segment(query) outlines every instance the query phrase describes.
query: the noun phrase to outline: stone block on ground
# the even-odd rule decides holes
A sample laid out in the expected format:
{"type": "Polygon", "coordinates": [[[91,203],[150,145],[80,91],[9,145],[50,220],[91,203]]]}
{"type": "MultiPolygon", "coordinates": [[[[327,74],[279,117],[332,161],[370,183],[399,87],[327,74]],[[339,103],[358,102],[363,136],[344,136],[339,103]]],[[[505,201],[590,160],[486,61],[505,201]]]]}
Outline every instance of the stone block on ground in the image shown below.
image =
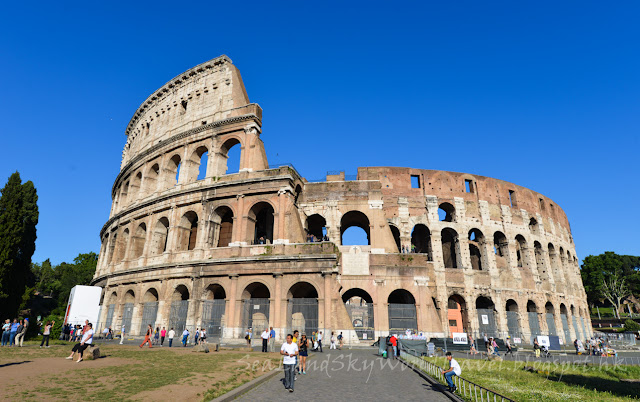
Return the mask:
{"type": "Polygon", "coordinates": [[[84,353],[85,357],[83,358],[90,360],[95,360],[100,358],[101,354],[99,346],[95,345],[96,346],[92,345],[86,349],[84,353]]]}
{"type": "Polygon", "coordinates": [[[198,352],[209,353],[209,348],[207,344],[198,344],[193,347],[192,352],[198,352]]]}

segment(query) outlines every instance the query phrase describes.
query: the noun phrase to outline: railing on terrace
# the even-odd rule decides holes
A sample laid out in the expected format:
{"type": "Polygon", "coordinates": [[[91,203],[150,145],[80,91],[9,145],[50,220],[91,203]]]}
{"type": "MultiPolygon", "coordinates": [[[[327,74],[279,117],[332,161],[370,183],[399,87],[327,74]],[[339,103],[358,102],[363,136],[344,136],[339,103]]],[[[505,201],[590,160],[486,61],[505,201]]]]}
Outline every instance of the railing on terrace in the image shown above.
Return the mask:
{"type": "MultiPolygon", "coordinates": [[[[453,376],[452,379],[457,388],[457,392],[465,398],[475,401],[486,402],[506,401],[515,402],[515,401],[482,386],[467,380],[462,377],[453,376]]],[[[418,369],[441,383],[446,384],[445,376],[442,373],[442,368],[433,363],[425,360],[421,357],[402,350],[399,355],[405,362],[418,369]]]]}
{"type": "Polygon", "coordinates": [[[268,169],[276,169],[282,167],[290,167],[297,171],[297,170],[292,163],[288,162],[283,162],[279,163],[268,164],[268,169]]]}

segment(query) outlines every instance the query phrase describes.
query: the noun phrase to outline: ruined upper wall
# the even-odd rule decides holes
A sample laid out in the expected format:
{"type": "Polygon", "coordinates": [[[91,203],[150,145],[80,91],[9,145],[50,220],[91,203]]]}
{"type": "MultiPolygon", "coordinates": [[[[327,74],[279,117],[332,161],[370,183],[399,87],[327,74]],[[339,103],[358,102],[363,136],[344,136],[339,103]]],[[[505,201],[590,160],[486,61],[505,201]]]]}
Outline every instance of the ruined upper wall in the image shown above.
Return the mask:
{"type": "Polygon", "coordinates": [[[467,217],[481,218],[480,214],[479,201],[487,201],[491,219],[500,220],[502,207],[510,207],[512,220],[515,224],[529,224],[521,220],[531,217],[536,218],[538,213],[543,219],[545,227],[551,218],[555,225],[561,225],[570,236],[570,226],[565,213],[553,200],[539,193],[512,183],[488,177],[463,173],[435,170],[417,169],[397,167],[360,167],[358,171],[358,180],[379,180],[386,211],[393,213],[393,209],[397,207],[398,197],[407,197],[411,208],[424,209],[424,196],[433,195],[437,197],[439,202],[449,202],[454,205],[454,198],[462,198],[465,202],[467,217]],[[412,188],[412,176],[417,176],[419,181],[419,188],[412,188]],[[467,192],[466,180],[470,181],[470,192],[467,192]],[[527,211],[526,217],[521,211],[527,211]]]}
{"type": "Polygon", "coordinates": [[[194,67],[173,78],[152,94],[138,107],[126,129],[127,141],[123,151],[121,169],[136,155],[155,144],[176,134],[231,117],[247,114],[257,114],[257,119],[261,120],[261,109],[256,105],[249,106],[249,100],[239,71],[228,57],[223,55],[194,67]]]}

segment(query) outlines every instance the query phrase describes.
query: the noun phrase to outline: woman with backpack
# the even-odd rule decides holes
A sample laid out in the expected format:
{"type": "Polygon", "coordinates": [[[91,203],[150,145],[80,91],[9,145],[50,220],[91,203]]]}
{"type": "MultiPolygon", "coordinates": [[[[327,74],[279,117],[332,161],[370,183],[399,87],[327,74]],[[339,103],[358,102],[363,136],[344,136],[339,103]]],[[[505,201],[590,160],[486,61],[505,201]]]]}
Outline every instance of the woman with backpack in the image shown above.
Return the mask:
{"type": "Polygon", "coordinates": [[[149,324],[146,331],[145,338],[143,342],[139,347],[142,348],[147,342],[149,346],[150,349],[152,347],[151,338],[151,337],[153,334],[153,330],[150,324],[149,324]]]}

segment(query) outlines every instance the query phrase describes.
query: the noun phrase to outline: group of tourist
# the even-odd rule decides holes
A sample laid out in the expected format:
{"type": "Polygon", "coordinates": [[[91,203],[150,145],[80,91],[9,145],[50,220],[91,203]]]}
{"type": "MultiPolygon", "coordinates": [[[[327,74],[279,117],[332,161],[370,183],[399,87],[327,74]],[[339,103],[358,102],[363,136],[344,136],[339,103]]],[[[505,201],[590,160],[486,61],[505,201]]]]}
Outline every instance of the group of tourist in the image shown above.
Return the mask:
{"type": "Polygon", "coordinates": [[[29,319],[27,318],[18,320],[20,319],[15,318],[12,323],[10,319],[6,319],[2,326],[1,347],[7,346],[9,347],[18,346],[22,347],[25,335],[26,335],[29,324],[29,319]]]}
{"type": "Polygon", "coordinates": [[[315,236],[314,234],[308,233],[306,237],[306,241],[307,243],[320,242],[328,242],[329,240],[328,236],[325,234],[324,236],[320,237],[315,236]]]}
{"type": "Polygon", "coordinates": [[[590,355],[606,357],[612,354],[617,355],[616,351],[610,347],[608,340],[601,337],[592,337],[584,342],[579,339],[575,339],[573,343],[576,350],[576,354],[586,354],[590,355]]]}
{"type": "MultiPolygon", "coordinates": [[[[299,335],[299,331],[295,330],[293,333],[286,336],[286,340],[281,347],[280,354],[283,355],[284,379],[284,387],[290,392],[294,392],[294,384],[298,374],[306,375],[307,362],[308,352],[313,346],[312,340],[308,338],[306,334],[299,335]]],[[[321,350],[322,330],[315,335],[319,338],[318,342],[321,350]]]]}

